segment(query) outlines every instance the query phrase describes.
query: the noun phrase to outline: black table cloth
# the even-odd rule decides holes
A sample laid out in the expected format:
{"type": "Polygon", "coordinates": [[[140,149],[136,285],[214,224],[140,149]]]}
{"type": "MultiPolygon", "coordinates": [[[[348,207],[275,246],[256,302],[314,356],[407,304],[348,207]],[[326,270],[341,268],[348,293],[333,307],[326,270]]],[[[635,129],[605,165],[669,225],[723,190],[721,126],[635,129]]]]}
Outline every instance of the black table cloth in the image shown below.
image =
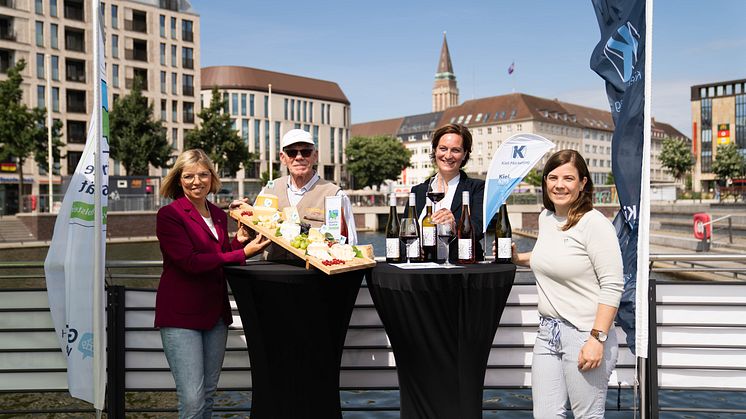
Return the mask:
{"type": "Polygon", "coordinates": [[[348,325],[363,276],[369,269],[329,276],[315,269],[307,270],[303,267],[269,262],[255,262],[239,267],[226,267],[225,271],[241,316],[251,363],[252,391],[251,419],[274,418],[341,418],[339,391],[339,373],[342,353],[348,325]]]}
{"type": "Polygon", "coordinates": [[[396,361],[399,382],[402,418],[453,419],[481,418],[484,376],[491,346],[515,276],[515,264],[477,264],[448,269],[442,268],[407,270],[380,262],[367,280],[369,290],[392,346],[396,361]]]}

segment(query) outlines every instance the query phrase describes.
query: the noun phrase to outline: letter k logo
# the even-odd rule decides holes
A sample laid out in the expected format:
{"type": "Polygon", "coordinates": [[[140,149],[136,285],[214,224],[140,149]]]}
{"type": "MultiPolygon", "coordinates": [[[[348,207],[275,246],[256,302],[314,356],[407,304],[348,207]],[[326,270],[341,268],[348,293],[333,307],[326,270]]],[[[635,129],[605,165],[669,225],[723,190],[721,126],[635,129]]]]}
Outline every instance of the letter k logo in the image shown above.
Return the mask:
{"type": "Polygon", "coordinates": [[[513,151],[512,158],[525,158],[525,154],[524,156],[526,146],[524,145],[522,146],[513,146],[513,151]]]}
{"type": "Polygon", "coordinates": [[[604,54],[614,67],[621,78],[625,83],[629,81],[632,75],[633,67],[637,60],[638,40],[640,36],[639,33],[631,23],[627,22],[616,30],[623,40],[617,40],[612,37],[607,40],[604,50],[604,54]]]}

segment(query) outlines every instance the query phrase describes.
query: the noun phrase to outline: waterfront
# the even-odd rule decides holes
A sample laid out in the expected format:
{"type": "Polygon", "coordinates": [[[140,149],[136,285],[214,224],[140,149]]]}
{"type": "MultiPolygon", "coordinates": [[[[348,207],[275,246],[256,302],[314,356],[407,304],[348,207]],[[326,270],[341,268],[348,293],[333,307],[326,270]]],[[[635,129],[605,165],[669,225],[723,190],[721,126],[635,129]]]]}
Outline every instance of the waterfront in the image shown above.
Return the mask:
{"type": "MultiPolygon", "coordinates": [[[[746,409],[746,393],[739,391],[717,391],[663,390],[659,391],[661,408],[667,409],[687,408],[691,411],[671,412],[661,412],[660,417],[681,419],[688,418],[730,418],[743,417],[746,409]],[[739,413],[719,413],[691,410],[694,409],[739,409],[739,413]]],[[[341,392],[342,405],[346,410],[344,418],[398,418],[399,397],[397,390],[346,390],[341,392]]],[[[484,417],[530,418],[531,395],[529,389],[489,389],[484,392],[484,417]]],[[[70,398],[64,393],[44,393],[42,397],[34,393],[6,394],[0,404],[7,408],[26,409],[70,405],[70,398]]],[[[157,242],[152,240],[143,242],[111,243],[108,248],[107,260],[161,260],[157,242]]],[[[174,405],[174,396],[172,392],[127,392],[127,405],[131,408],[168,408],[174,405]]],[[[214,417],[247,417],[247,413],[236,413],[228,409],[248,409],[252,400],[250,392],[224,391],[219,394],[218,404],[223,410],[214,417]]],[[[632,417],[631,409],[634,405],[631,389],[627,388],[618,391],[613,385],[609,393],[607,403],[608,409],[606,418],[623,418],[632,417]],[[615,411],[618,401],[622,411],[615,411]]],[[[22,260],[40,263],[46,254],[46,247],[20,248],[0,251],[1,260],[22,260]]],[[[382,235],[379,233],[361,233],[360,238],[361,243],[373,243],[380,256],[382,235]]],[[[520,250],[528,250],[532,246],[533,240],[516,237],[520,250]]],[[[173,417],[173,414],[143,414],[133,412],[127,417],[173,417]]],[[[150,268],[149,284],[155,286],[160,268],[150,268]]],[[[43,287],[43,279],[36,279],[37,287],[43,287]]],[[[80,417],[80,415],[56,416],[48,415],[48,417],[80,417]]],[[[531,273],[520,273],[521,281],[531,273]]],[[[127,280],[127,286],[136,286],[132,280],[127,280]]],[[[35,268],[36,276],[40,272],[40,268],[35,268]]],[[[0,417],[23,417],[27,416],[4,416],[0,417]]]]}

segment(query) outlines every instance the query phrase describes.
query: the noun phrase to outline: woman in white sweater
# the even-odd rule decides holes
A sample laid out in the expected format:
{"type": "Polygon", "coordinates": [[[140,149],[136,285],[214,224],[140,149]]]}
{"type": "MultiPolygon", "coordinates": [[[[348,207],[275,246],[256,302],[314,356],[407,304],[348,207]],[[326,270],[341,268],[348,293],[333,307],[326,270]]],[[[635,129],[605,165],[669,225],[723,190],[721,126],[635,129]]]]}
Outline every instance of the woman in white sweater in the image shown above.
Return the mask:
{"type": "Polygon", "coordinates": [[[532,393],[535,418],[564,418],[568,397],[575,418],[603,418],[609,377],[616,364],[618,346],[613,324],[623,289],[622,257],[613,225],[603,214],[592,208],[593,187],[589,171],[582,156],[574,150],[562,150],[551,156],[544,167],[544,175],[542,181],[544,210],[539,217],[539,234],[532,253],[517,253],[514,245],[513,260],[516,264],[530,267],[535,274],[538,291],[539,330],[534,348],[532,368],[532,393]]]}

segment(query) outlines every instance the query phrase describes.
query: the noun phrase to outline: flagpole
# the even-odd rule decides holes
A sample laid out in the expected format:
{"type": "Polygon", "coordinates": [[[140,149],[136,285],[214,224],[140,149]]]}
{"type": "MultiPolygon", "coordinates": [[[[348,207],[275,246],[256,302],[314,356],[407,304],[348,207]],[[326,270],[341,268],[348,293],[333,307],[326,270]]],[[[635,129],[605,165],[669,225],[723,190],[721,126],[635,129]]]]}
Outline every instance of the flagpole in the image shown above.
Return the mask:
{"type": "Polygon", "coordinates": [[[273,179],[273,165],[275,153],[276,151],[274,146],[275,142],[274,140],[276,133],[273,133],[274,129],[274,124],[272,120],[272,85],[268,83],[268,92],[269,96],[268,101],[268,117],[270,128],[269,155],[269,174],[268,178],[271,182],[273,179]]]}
{"type": "Polygon", "coordinates": [[[52,213],[53,209],[53,184],[52,186],[53,178],[53,155],[52,148],[53,144],[52,139],[52,123],[53,125],[51,98],[52,93],[51,82],[51,55],[45,53],[45,60],[47,64],[46,79],[47,98],[46,96],[47,119],[48,153],[48,178],[49,212],[52,213]]]}
{"type": "Polygon", "coordinates": [[[94,406],[97,418],[100,418],[104,405],[105,368],[101,369],[106,342],[102,335],[103,327],[102,297],[103,275],[102,229],[103,225],[102,208],[102,181],[103,177],[102,156],[102,122],[101,111],[102,107],[100,70],[102,65],[100,48],[101,28],[100,0],[92,0],[91,10],[92,14],[93,38],[93,64],[92,79],[94,84],[93,89],[93,111],[91,115],[91,120],[93,124],[94,152],[94,183],[95,187],[94,200],[94,238],[93,309],[93,386],[94,406]]]}

